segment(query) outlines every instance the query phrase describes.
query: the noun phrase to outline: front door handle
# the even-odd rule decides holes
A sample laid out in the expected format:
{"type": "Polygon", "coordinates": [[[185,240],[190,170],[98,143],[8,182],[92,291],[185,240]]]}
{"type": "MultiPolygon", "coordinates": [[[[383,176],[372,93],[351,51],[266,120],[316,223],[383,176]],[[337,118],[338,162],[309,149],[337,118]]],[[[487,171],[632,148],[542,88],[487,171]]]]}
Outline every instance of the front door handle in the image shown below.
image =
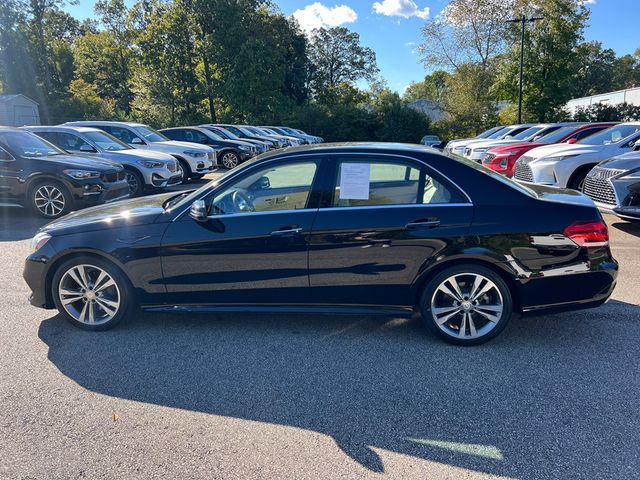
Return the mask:
{"type": "Polygon", "coordinates": [[[294,236],[300,234],[303,230],[303,228],[298,226],[288,226],[271,232],[272,237],[273,236],[284,237],[290,236],[294,236]]]}
{"type": "Polygon", "coordinates": [[[421,219],[410,222],[406,224],[405,228],[409,230],[426,229],[437,228],[440,224],[440,219],[421,219]]]}

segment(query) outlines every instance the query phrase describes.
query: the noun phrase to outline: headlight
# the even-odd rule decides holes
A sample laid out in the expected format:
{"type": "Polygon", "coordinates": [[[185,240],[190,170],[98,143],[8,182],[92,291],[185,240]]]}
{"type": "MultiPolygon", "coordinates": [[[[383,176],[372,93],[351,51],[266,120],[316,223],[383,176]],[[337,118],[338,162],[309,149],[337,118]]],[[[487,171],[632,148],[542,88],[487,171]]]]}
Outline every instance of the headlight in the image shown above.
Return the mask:
{"type": "Polygon", "coordinates": [[[99,178],[101,174],[95,171],[75,169],[64,170],[64,173],[73,178],[78,179],[84,179],[99,178]]]}
{"type": "Polygon", "coordinates": [[[560,155],[556,156],[542,157],[537,160],[547,161],[545,160],[557,162],[561,161],[578,156],[580,154],[574,154],[570,155],[560,155]]]}
{"type": "Polygon", "coordinates": [[[152,169],[153,168],[162,168],[165,166],[164,162],[159,161],[147,160],[144,160],[136,162],[140,165],[146,168],[152,169]]]}
{"type": "Polygon", "coordinates": [[[208,155],[204,152],[187,150],[182,152],[183,154],[191,156],[197,158],[202,158],[207,156],[208,155]]]}
{"type": "Polygon", "coordinates": [[[640,180],[640,169],[637,169],[622,175],[621,178],[635,180],[640,180]]]}
{"type": "Polygon", "coordinates": [[[37,234],[32,238],[31,243],[31,254],[35,253],[43,247],[51,238],[49,234],[42,232],[37,234]]]}
{"type": "Polygon", "coordinates": [[[506,151],[508,152],[504,152],[500,153],[500,156],[512,156],[517,154],[520,152],[514,151],[506,151]]]}
{"type": "Polygon", "coordinates": [[[248,151],[252,150],[251,149],[250,147],[244,146],[238,146],[239,150],[248,151]]]}

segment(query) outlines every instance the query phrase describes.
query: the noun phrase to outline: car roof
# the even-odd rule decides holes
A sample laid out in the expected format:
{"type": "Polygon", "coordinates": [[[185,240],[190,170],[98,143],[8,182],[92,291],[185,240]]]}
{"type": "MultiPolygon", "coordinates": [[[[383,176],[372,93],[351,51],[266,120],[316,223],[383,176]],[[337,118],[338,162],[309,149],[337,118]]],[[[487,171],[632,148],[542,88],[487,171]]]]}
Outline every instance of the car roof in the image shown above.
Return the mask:
{"type": "MultiPolygon", "coordinates": [[[[433,149],[428,148],[420,144],[397,143],[389,142],[336,142],[334,143],[327,143],[288,147],[285,152],[307,152],[311,153],[320,152],[371,152],[373,149],[381,152],[387,152],[394,151],[400,153],[433,153],[433,149]]],[[[278,151],[269,154],[269,156],[274,155],[279,155],[278,151]]]]}
{"type": "Polygon", "coordinates": [[[47,131],[54,132],[67,132],[80,133],[95,132],[104,133],[103,131],[97,128],[91,127],[78,126],[66,125],[57,125],[53,126],[35,126],[21,127],[30,131],[38,131],[43,132],[47,131]]]}
{"type": "Polygon", "coordinates": [[[134,122],[112,121],[76,121],[72,122],[67,122],[63,125],[71,126],[96,125],[107,125],[120,126],[137,127],[146,126],[145,124],[134,122]]]}

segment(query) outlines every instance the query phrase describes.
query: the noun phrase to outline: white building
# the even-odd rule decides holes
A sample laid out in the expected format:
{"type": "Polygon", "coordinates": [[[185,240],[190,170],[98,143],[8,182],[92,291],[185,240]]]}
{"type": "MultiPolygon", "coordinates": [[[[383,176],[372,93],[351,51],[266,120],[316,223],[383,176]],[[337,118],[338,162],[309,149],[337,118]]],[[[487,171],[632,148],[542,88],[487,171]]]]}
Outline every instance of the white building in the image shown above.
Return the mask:
{"type": "Polygon", "coordinates": [[[40,120],[38,103],[31,99],[21,94],[7,94],[5,95],[0,95],[0,126],[15,126],[15,127],[27,125],[40,125],[40,120]]]}
{"type": "Polygon", "coordinates": [[[606,93],[585,97],[570,100],[565,107],[571,114],[575,113],[577,108],[585,108],[595,104],[601,104],[616,105],[624,103],[640,106],[640,87],[606,93]]]}

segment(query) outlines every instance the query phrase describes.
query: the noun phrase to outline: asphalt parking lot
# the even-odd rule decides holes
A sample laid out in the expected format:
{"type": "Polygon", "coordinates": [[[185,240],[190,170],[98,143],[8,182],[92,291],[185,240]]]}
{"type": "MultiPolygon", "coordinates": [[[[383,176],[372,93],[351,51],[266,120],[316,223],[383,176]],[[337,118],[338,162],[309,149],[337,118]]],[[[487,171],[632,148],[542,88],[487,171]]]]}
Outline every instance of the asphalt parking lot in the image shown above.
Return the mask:
{"type": "Polygon", "coordinates": [[[0,215],[0,286],[0,479],[245,478],[590,478],[638,478],[640,467],[640,373],[637,366],[640,352],[640,226],[608,216],[613,251],[621,266],[618,286],[611,301],[599,309],[516,319],[499,338],[481,347],[459,348],[442,343],[422,329],[417,319],[365,317],[143,314],[112,331],[95,334],[75,329],[53,313],[26,305],[28,290],[20,276],[31,236],[44,221],[22,210],[1,210],[0,215]]]}

